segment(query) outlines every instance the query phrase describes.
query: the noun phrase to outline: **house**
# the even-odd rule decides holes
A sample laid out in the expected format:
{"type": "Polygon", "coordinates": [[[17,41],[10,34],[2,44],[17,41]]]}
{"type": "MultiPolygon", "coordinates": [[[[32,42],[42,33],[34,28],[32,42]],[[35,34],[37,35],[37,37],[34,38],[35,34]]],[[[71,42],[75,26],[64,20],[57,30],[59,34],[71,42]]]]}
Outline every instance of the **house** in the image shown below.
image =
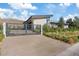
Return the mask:
{"type": "Polygon", "coordinates": [[[24,22],[25,28],[27,27],[27,29],[28,29],[31,30],[29,29],[33,30],[37,27],[40,27],[40,25],[44,25],[45,24],[50,23],[50,18],[54,15],[34,15],[32,16],[24,22]],[[26,25],[27,25],[27,26],[26,27],[26,25]]]}
{"type": "Polygon", "coordinates": [[[57,28],[58,27],[58,23],[54,22],[50,22],[50,27],[57,28]]]}
{"type": "MultiPolygon", "coordinates": [[[[56,22],[50,22],[51,27],[57,28],[58,27],[58,23],[56,22]]],[[[68,28],[68,24],[66,23],[64,23],[64,28],[68,28]]]]}

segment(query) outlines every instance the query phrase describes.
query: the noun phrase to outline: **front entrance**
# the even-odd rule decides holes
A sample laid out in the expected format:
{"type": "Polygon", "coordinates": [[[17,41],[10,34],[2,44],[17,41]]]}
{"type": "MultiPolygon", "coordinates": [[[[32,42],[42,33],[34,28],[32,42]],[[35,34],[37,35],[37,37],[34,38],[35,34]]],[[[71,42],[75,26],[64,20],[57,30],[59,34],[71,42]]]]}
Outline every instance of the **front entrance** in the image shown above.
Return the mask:
{"type": "Polygon", "coordinates": [[[6,26],[6,36],[11,36],[24,35],[29,35],[40,34],[41,32],[41,26],[39,25],[27,24],[14,23],[7,23],[6,26]]]}

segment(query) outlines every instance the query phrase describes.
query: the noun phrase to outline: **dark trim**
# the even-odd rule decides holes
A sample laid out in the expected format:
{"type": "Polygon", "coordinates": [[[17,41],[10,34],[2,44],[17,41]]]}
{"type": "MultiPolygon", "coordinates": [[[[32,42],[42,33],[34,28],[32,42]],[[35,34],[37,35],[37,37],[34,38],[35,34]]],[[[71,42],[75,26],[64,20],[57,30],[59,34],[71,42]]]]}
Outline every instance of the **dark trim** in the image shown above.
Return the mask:
{"type": "MultiPolygon", "coordinates": [[[[50,22],[50,24],[53,24],[58,25],[58,23],[56,22],[50,22]]],[[[66,23],[64,23],[64,25],[69,25],[66,23]]]]}

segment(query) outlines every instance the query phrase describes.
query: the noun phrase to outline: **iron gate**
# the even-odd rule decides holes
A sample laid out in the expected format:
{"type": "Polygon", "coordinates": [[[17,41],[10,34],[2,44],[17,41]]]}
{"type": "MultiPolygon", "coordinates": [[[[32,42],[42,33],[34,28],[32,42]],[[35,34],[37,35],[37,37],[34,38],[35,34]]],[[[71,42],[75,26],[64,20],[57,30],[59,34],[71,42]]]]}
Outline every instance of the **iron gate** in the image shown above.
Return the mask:
{"type": "Polygon", "coordinates": [[[11,36],[24,35],[29,35],[27,34],[31,35],[36,34],[40,34],[41,32],[41,26],[39,25],[28,24],[24,24],[14,23],[7,23],[6,26],[6,36],[11,36]]]}

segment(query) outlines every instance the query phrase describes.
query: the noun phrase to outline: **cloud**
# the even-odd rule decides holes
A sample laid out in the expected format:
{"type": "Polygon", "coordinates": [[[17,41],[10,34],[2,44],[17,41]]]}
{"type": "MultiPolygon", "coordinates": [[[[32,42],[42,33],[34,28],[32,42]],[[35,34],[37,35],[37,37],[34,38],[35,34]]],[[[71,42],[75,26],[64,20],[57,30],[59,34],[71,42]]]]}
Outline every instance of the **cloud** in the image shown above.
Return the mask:
{"type": "Polygon", "coordinates": [[[55,14],[53,13],[57,10],[54,10],[58,7],[56,5],[49,3],[51,4],[47,4],[46,7],[45,12],[47,12],[49,14],[55,14]]]}
{"type": "Polygon", "coordinates": [[[70,18],[74,19],[75,16],[79,16],[79,14],[70,14],[65,17],[64,18],[65,21],[70,18]]]}
{"type": "Polygon", "coordinates": [[[29,16],[34,14],[35,13],[28,11],[31,10],[36,10],[37,8],[38,7],[34,6],[30,3],[8,3],[8,4],[10,7],[14,12],[12,18],[18,18],[16,19],[26,20],[29,16]],[[16,14],[19,13],[19,15],[16,14]]]}
{"type": "MultiPolygon", "coordinates": [[[[0,18],[12,18],[16,19],[25,20],[31,15],[32,15],[36,14],[32,12],[29,12],[29,10],[25,9],[22,10],[18,9],[20,10],[10,9],[6,9],[0,8],[0,18]],[[16,14],[19,13],[18,15],[16,14]]],[[[33,8],[35,8],[34,6],[33,8]]]]}
{"type": "Polygon", "coordinates": [[[29,15],[37,15],[35,13],[31,12],[30,11],[29,15]]]}
{"type": "Polygon", "coordinates": [[[21,11],[21,15],[27,15],[28,13],[27,9],[26,11],[25,9],[22,13],[21,11]]]}
{"type": "Polygon", "coordinates": [[[7,3],[9,4],[11,8],[16,9],[25,9],[36,10],[37,8],[38,7],[34,6],[30,3],[7,3]]]}
{"type": "Polygon", "coordinates": [[[22,20],[27,20],[29,16],[29,14],[28,10],[25,10],[21,11],[19,15],[14,14],[12,18],[11,16],[11,18],[22,20]]]}
{"type": "Polygon", "coordinates": [[[6,12],[10,12],[13,13],[13,10],[9,9],[6,9],[0,8],[0,13],[6,12]]]}
{"type": "Polygon", "coordinates": [[[76,7],[79,8],[79,3],[76,3],[76,7]]]}
{"type": "Polygon", "coordinates": [[[66,7],[68,7],[72,4],[70,3],[60,3],[59,6],[66,7]]]}
{"type": "MultiPolygon", "coordinates": [[[[50,14],[60,14],[65,13],[66,9],[66,6],[65,8],[63,3],[60,4],[48,4],[46,5],[46,9],[49,15],[50,14]],[[62,6],[63,6],[63,7],[62,8],[62,6]]],[[[66,4],[65,3],[65,5],[66,5],[66,4]]]]}
{"type": "Polygon", "coordinates": [[[22,11],[20,16],[18,17],[24,20],[26,20],[27,16],[29,16],[29,14],[28,10],[23,10],[25,11],[22,11]]]}
{"type": "Polygon", "coordinates": [[[0,13],[0,18],[6,18],[6,15],[4,13],[0,13]]]}
{"type": "Polygon", "coordinates": [[[12,16],[14,12],[13,10],[9,9],[4,9],[0,8],[0,16],[1,18],[5,18],[12,17],[12,16]]]}

